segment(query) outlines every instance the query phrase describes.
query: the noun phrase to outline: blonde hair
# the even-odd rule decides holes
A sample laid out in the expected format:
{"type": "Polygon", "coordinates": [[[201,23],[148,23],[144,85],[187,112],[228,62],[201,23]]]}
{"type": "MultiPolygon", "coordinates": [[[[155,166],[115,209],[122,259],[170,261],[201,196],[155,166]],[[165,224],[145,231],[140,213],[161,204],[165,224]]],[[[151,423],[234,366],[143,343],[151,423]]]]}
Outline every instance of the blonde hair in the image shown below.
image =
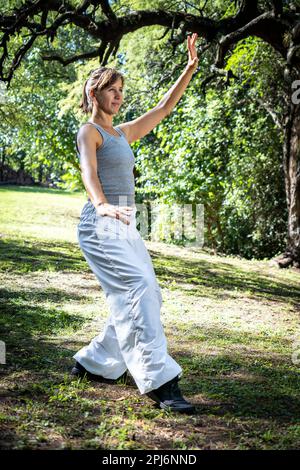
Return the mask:
{"type": "Polygon", "coordinates": [[[111,85],[116,82],[120,78],[122,81],[122,85],[124,85],[124,76],[114,68],[105,67],[101,67],[96,69],[89,72],[89,78],[85,82],[83,89],[82,95],[82,99],[79,106],[83,113],[87,114],[92,112],[93,105],[91,96],[90,95],[90,90],[101,90],[111,85]]]}

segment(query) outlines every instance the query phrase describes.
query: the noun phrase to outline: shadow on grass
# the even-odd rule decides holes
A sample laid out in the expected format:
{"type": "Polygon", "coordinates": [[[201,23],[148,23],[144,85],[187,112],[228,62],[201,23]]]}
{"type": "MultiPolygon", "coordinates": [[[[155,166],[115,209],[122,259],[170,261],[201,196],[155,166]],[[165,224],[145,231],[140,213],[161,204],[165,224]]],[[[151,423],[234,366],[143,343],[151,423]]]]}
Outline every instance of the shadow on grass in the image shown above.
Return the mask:
{"type": "MultiPolygon", "coordinates": [[[[85,319],[77,315],[72,315],[58,308],[40,306],[39,300],[57,302],[61,299],[77,300],[81,297],[77,295],[68,295],[60,291],[45,292],[37,291],[16,292],[1,289],[1,307],[2,313],[0,318],[1,340],[5,341],[6,351],[6,364],[0,366],[0,375],[2,384],[0,396],[1,411],[0,420],[2,425],[1,448],[29,448],[33,445],[28,441],[32,428],[38,435],[43,427],[40,423],[42,418],[46,421],[53,419],[53,413],[58,422],[62,413],[62,419],[65,423],[66,409],[62,412],[59,408],[59,400],[56,409],[48,405],[48,397],[55,394],[54,390],[55,386],[60,387],[65,375],[68,374],[73,362],[72,356],[77,351],[57,346],[55,342],[60,343],[54,338],[62,331],[69,329],[76,331],[83,326],[85,319]],[[44,335],[48,335],[48,340],[42,339],[44,335]],[[39,417],[35,416],[38,409],[39,417]],[[54,342],[50,342],[53,335],[54,342]]],[[[80,408],[73,411],[71,420],[77,421],[80,412],[80,408]]],[[[68,404],[68,385],[61,392],[66,394],[66,404],[68,404]]],[[[59,443],[54,440],[53,445],[59,447],[59,443]]]]}
{"type": "Polygon", "coordinates": [[[201,342],[205,342],[216,346],[227,347],[235,347],[235,345],[246,347],[250,346],[251,352],[255,357],[256,353],[255,348],[258,348],[260,353],[262,346],[265,350],[265,354],[273,353],[275,357],[276,351],[282,352],[283,348],[288,348],[290,351],[291,342],[289,338],[281,335],[272,334],[263,330],[258,332],[254,332],[232,329],[229,327],[222,326],[222,328],[218,327],[217,325],[211,326],[201,323],[199,324],[190,322],[186,323],[173,322],[172,324],[167,324],[166,328],[169,334],[175,337],[182,337],[184,341],[195,342],[201,346],[201,342]]]}
{"type": "Polygon", "coordinates": [[[242,293],[251,291],[251,296],[259,298],[266,298],[275,302],[284,301],[288,299],[300,304],[300,287],[291,285],[290,281],[284,282],[278,280],[271,276],[237,268],[228,263],[224,263],[217,259],[212,263],[202,259],[198,261],[190,260],[183,260],[172,256],[168,256],[150,251],[157,276],[161,279],[162,283],[167,281],[174,280],[179,284],[190,284],[195,285],[195,289],[191,290],[180,287],[187,295],[195,295],[209,297],[217,296],[219,298],[233,295],[225,293],[222,296],[222,290],[236,290],[242,293]],[[203,287],[211,289],[203,291],[203,287]]]}
{"type": "Polygon", "coordinates": [[[1,340],[5,340],[6,352],[6,365],[0,365],[0,377],[2,384],[0,395],[1,412],[0,419],[2,431],[0,448],[4,449],[19,448],[60,448],[63,439],[47,438],[47,423],[50,422],[67,429],[71,426],[75,432],[85,434],[86,421],[84,417],[86,409],[98,416],[97,406],[90,405],[85,409],[80,403],[70,410],[70,406],[76,399],[80,390],[84,389],[84,385],[72,385],[70,370],[75,361],[72,357],[79,348],[76,341],[65,341],[67,347],[61,347],[61,339],[57,338],[61,331],[64,336],[67,330],[76,331],[83,327],[86,320],[78,315],[73,315],[53,306],[48,308],[39,305],[39,301],[53,303],[85,299],[77,294],[71,295],[59,290],[44,291],[34,290],[17,292],[12,290],[0,289],[2,313],[0,319],[1,340]],[[30,440],[37,438],[35,444],[30,440]]]}
{"type": "Polygon", "coordinates": [[[69,375],[73,361],[72,356],[77,351],[57,346],[47,341],[41,340],[26,333],[22,336],[20,330],[17,335],[9,336],[7,346],[7,365],[0,365],[0,378],[3,383],[0,399],[1,409],[0,417],[2,432],[0,432],[0,449],[33,449],[37,448],[60,449],[71,427],[75,435],[85,436],[85,429],[88,422],[83,416],[87,409],[96,416],[100,415],[96,404],[85,407],[76,402],[81,390],[84,390],[85,386],[78,383],[73,385],[69,375]],[[57,439],[57,431],[49,431],[56,427],[60,429],[64,428],[63,439],[60,435],[57,439]]]}
{"type": "MultiPolygon", "coordinates": [[[[162,416],[160,411],[155,409],[152,403],[141,405],[134,397],[140,397],[138,390],[129,391],[128,396],[131,401],[119,402],[120,393],[124,396],[125,391],[113,385],[100,386],[94,382],[89,389],[84,385],[73,385],[68,375],[73,361],[72,356],[82,345],[79,337],[77,342],[64,340],[70,348],[55,345],[49,340],[39,340],[38,329],[41,333],[53,327],[53,333],[57,325],[45,310],[30,312],[27,317],[26,311],[21,309],[17,312],[18,318],[10,317],[10,321],[6,326],[8,353],[6,371],[2,371],[2,379],[7,379],[12,388],[8,386],[6,392],[2,393],[1,401],[6,403],[12,416],[15,412],[17,417],[5,422],[4,448],[44,448],[58,448],[62,444],[53,438],[47,439],[44,433],[48,433],[43,423],[51,423],[63,431],[65,445],[81,448],[96,445],[97,449],[108,448],[93,440],[98,434],[111,432],[115,417],[132,419],[132,414],[127,410],[133,409],[138,424],[141,419],[146,423],[158,417],[161,430],[175,419],[172,414],[162,416]],[[41,435],[42,442],[30,442],[32,435],[41,435]]],[[[215,355],[194,353],[183,350],[171,354],[184,369],[181,387],[183,394],[197,406],[197,414],[179,423],[183,431],[189,436],[195,423],[192,419],[202,419],[202,436],[211,436],[212,423],[206,431],[205,424],[207,419],[211,424],[212,417],[219,420],[215,424],[214,437],[216,441],[228,439],[224,429],[233,430],[239,437],[239,431],[236,420],[248,420],[245,437],[248,431],[255,432],[258,428],[256,419],[262,419],[277,427],[279,435],[281,426],[298,422],[300,410],[300,401],[298,397],[299,377],[297,372],[289,369],[283,362],[256,353],[254,361],[249,350],[247,356],[232,352],[215,355]],[[221,427],[219,419],[224,421],[221,427]],[[229,428],[224,427],[227,421],[229,428]]],[[[159,433],[149,438],[155,447],[172,449],[174,439],[170,436],[155,445],[159,433]]],[[[66,314],[62,325],[79,327],[78,320],[66,314]]],[[[220,332],[211,330],[210,335],[211,339],[220,337],[220,332]]],[[[134,446],[144,447],[142,442],[135,442],[134,446]]],[[[231,338],[226,332],[229,344],[231,338]]],[[[237,339],[233,335],[232,342],[237,339]]]]}
{"type": "Polygon", "coordinates": [[[31,240],[21,241],[17,239],[0,239],[0,249],[1,271],[4,272],[10,271],[17,274],[26,272],[45,271],[56,271],[91,272],[77,244],[56,241],[52,242],[31,240]]]}
{"type": "MultiPolygon", "coordinates": [[[[255,350],[253,354],[250,346],[245,350],[231,349],[230,346],[236,343],[238,339],[235,334],[227,330],[225,332],[216,328],[202,328],[202,334],[215,344],[221,337],[226,338],[226,342],[221,350],[206,352],[201,353],[201,344],[198,353],[192,353],[187,350],[175,349],[173,356],[185,370],[182,379],[185,392],[189,394],[192,400],[193,395],[201,395],[205,403],[201,404],[201,410],[210,414],[222,415],[227,414],[231,416],[270,419],[278,422],[298,422],[300,414],[300,399],[299,395],[300,381],[299,371],[290,358],[273,353],[270,349],[261,351],[255,350]]],[[[241,342],[246,337],[245,343],[249,345],[257,341],[257,336],[250,333],[244,333],[241,342]]],[[[187,335],[185,341],[190,340],[187,335]]],[[[177,346],[180,348],[180,341],[177,346]]],[[[261,348],[265,347],[260,343],[261,348]]]]}
{"type": "MultiPolygon", "coordinates": [[[[118,415],[119,410],[117,402],[110,401],[115,388],[109,386],[103,390],[103,403],[95,398],[97,388],[90,390],[91,401],[84,397],[77,401],[77,388],[64,379],[73,362],[72,356],[78,349],[69,341],[70,348],[62,348],[58,335],[66,329],[79,330],[85,322],[84,318],[53,307],[49,309],[39,305],[39,300],[55,303],[61,299],[78,300],[85,297],[77,294],[70,295],[57,290],[20,292],[1,289],[3,312],[0,322],[7,348],[7,365],[2,367],[1,375],[8,386],[1,399],[10,414],[5,423],[5,446],[9,448],[20,445],[28,448],[43,447],[43,440],[32,444],[25,438],[32,431],[38,434],[40,428],[47,434],[47,421],[59,427],[66,441],[73,438],[81,448],[101,432],[105,435],[113,426],[111,419],[118,415]],[[104,405],[105,398],[109,402],[109,406],[104,405]],[[42,339],[43,335],[48,335],[48,340],[42,339]],[[57,343],[51,341],[51,335],[57,343]]],[[[203,332],[203,337],[216,344],[223,340],[228,350],[217,354],[201,353],[201,343],[197,352],[177,351],[173,356],[183,368],[182,392],[198,406],[198,413],[202,418],[223,417],[228,430],[233,429],[232,419],[253,420],[252,430],[257,431],[256,419],[271,421],[278,426],[278,436],[282,425],[298,422],[300,412],[299,387],[299,375],[295,368],[272,355],[270,340],[280,347],[280,338],[278,344],[268,338],[262,339],[268,347],[268,356],[263,352],[251,350],[251,345],[256,345],[257,337],[251,334],[226,331],[213,327],[203,332]],[[230,345],[238,343],[249,345],[246,353],[231,350],[230,345]]],[[[230,265],[219,261],[214,263],[181,260],[159,254],[159,258],[153,255],[156,271],[163,282],[174,278],[177,282],[196,284],[197,295],[221,297],[223,289],[230,290],[237,288],[240,292],[252,290],[256,296],[266,295],[269,299],[283,302],[292,298],[295,303],[300,297],[300,289],[262,275],[234,268],[230,265]],[[203,292],[203,285],[212,290],[203,292]]],[[[0,240],[0,251],[4,271],[8,269],[14,272],[55,271],[90,271],[78,247],[69,243],[21,243],[15,240],[0,240]]],[[[131,406],[139,419],[150,420],[157,417],[152,409],[147,419],[143,413],[146,407],[139,404],[131,406]]],[[[44,441],[47,448],[59,447],[60,443],[52,438],[44,441]]],[[[188,435],[193,427],[192,418],[187,418],[183,425],[188,435]]],[[[173,421],[173,415],[158,418],[162,425],[173,421]]],[[[196,329],[193,336],[183,335],[185,341],[197,342],[196,329]]],[[[216,440],[223,435],[216,424],[216,440]]],[[[172,448],[173,436],[163,444],[172,448]]],[[[101,443],[97,442],[97,448],[101,448],[101,443]]]]}
{"type": "Polygon", "coordinates": [[[39,301],[59,302],[61,300],[75,300],[84,299],[84,296],[80,296],[76,294],[69,295],[56,289],[50,292],[31,290],[33,291],[20,292],[1,289],[0,293],[1,297],[1,307],[2,313],[0,319],[1,339],[5,341],[6,349],[6,366],[2,368],[4,374],[16,370],[39,370],[48,369],[52,367],[57,371],[58,363],[64,356],[65,353],[69,358],[72,354],[66,349],[63,354],[53,345],[49,345],[41,338],[45,335],[54,336],[67,329],[71,329],[71,331],[76,331],[82,327],[86,320],[77,314],[72,315],[54,306],[47,308],[43,306],[39,305],[39,301]]]}
{"type": "MultiPolygon", "coordinates": [[[[0,449],[48,449],[96,447],[98,449],[104,449],[98,439],[94,444],[90,442],[97,437],[98,429],[104,419],[112,420],[118,407],[112,408],[106,404],[112,400],[120,397],[119,386],[105,384],[103,390],[100,384],[91,383],[85,380],[76,380],[70,376],[71,368],[74,364],[73,356],[83,344],[80,337],[74,339],[66,337],[66,329],[78,330],[82,328],[85,320],[77,315],[71,315],[53,308],[47,309],[35,305],[31,307],[26,303],[32,293],[7,292],[7,297],[1,318],[0,326],[6,345],[6,365],[0,365],[0,378],[2,385],[0,393],[0,421],[1,425],[0,449]],[[61,339],[60,332],[64,335],[61,339]]],[[[79,299],[77,295],[69,296],[70,300],[79,299]]],[[[55,302],[59,297],[59,292],[54,292],[55,302]]],[[[38,299],[31,297],[32,302],[38,299]]]]}
{"type": "MultiPolygon", "coordinates": [[[[230,293],[222,293],[223,290],[229,291],[250,292],[252,297],[263,298],[276,302],[289,300],[300,306],[300,287],[291,285],[259,273],[250,272],[246,270],[239,269],[218,260],[213,264],[204,260],[198,261],[180,259],[155,253],[149,250],[155,267],[155,271],[161,283],[174,280],[179,284],[191,284],[195,286],[193,290],[185,289],[183,285],[179,287],[188,295],[223,298],[234,295],[230,293]],[[208,288],[203,291],[203,287],[208,288]]],[[[18,273],[41,271],[55,271],[91,272],[77,244],[58,242],[31,241],[21,242],[16,239],[0,239],[0,258],[2,266],[2,272],[11,271],[18,273]]]]}
{"type": "Polygon", "coordinates": [[[77,314],[72,315],[53,306],[48,308],[43,307],[38,303],[42,301],[53,302],[57,302],[69,300],[80,300],[86,298],[77,294],[68,294],[62,291],[54,289],[48,290],[36,290],[16,291],[4,289],[0,289],[1,311],[2,313],[0,319],[2,338],[9,338],[11,335],[23,337],[34,334],[54,334],[59,330],[67,327],[71,327],[75,330],[79,329],[85,320],[77,314]]]}

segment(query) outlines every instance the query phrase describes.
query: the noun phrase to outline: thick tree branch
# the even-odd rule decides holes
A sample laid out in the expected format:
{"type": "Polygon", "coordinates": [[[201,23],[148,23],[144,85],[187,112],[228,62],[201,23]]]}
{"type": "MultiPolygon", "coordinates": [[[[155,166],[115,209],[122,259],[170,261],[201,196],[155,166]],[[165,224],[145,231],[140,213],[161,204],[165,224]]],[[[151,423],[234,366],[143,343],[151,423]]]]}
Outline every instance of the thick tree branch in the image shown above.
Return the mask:
{"type": "Polygon", "coordinates": [[[251,36],[256,36],[261,38],[272,45],[274,48],[284,56],[286,52],[286,48],[283,43],[283,37],[287,30],[287,26],[279,20],[276,19],[270,11],[262,14],[242,27],[223,37],[220,42],[216,61],[215,65],[221,68],[224,64],[224,58],[231,45],[235,44],[242,39],[251,36]]]}
{"type": "Polygon", "coordinates": [[[118,21],[117,17],[111,8],[108,0],[101,0],[100,2],[103,13],[105,14],[109,21],[113,23],[117,23],[118,21]]]}
{"type": "Polygon", "coordinates": [[[85,31],[100,42],[99,49],[88,52],[83,52],[65,59],[55,54],[45,56],[45,60],[59,60],[64,66],[79,59],[99,56],[101,62],[104,66],[111,56],[116,54],[123,36],[146,26],[159,25],[166,28],[165,34],[171,30],[171,42],[174,54],[177,45],[185,41],[187,32],[196,32],[210,44],[220,41],[215,66],[222,68],[227,51],[240,40],[252,35],[259,37],[270,44],[287,60],[288,70],[299,65],[298,53],[300,42],[300,35],[298,26],[300,21],[300,14],[296,7],[288,11],[282,7],[282,2],[274,0],[270,5],[271,10],[262,12],[258,10],[258,0],[239,0],[239,10],[235,15],[218,20],[212,19],[204,16],[204,6],[199,12],[199,16],[182,11],[148,10],[132,11],[121,17],[117,16],[108,0],[84,0],[77,8],[66,0],[27,0],[21,7],[15,8],[9,14],[0,16],[0,55],[0,78],[9,84],[17,67],[38,36],[44,36],[52,42],[59,28],[67,24],[71,24],[85,31]],[[15,58],[10,63],[10,40],[15,36],[21,34],[25,37],[24,29],[28,30],[31,39],[21,46],[15,54],[15,58]],[[99,20],[95,19],[95,9],[102,9],[103,17],[99,20]],[[53,21],[51,17],[51,12],[56,12],[57,16],[53,21]],[[92,12],[88,10],[91,6],[95,8],[92,12]],[[289,33],[293,39],[288,41],[289,33]]]}
{"type": "Polygon", "coordinates": [[[102,46],[100,46],[100,47],[92,51],[76,55],[70,56],[69,58],[65,59],[64,58],[60,56],[55,54],[51,55],[43,55],[42,58],[44,60],[52,61],[52,60],[60,62],[61,64],[65,66],[73,62],[75,62],[79,60],[86,59],[103,56],[102,46]]]}

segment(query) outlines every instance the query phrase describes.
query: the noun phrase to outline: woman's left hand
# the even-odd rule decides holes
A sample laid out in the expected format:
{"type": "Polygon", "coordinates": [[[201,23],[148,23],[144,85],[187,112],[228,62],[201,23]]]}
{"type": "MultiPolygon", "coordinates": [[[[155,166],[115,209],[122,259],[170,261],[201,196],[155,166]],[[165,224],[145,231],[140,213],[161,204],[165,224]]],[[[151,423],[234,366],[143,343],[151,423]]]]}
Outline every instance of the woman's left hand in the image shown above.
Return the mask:
{"type": "Polygon", "coordinates": [[[198,65],[198,61],[197,52],[195,45],[198,35],[197,33],[193,33],[191,38],[189,34],[187,37],[188,57],[188,62],[187,67],[189,68],[196,69],[198,65]]]}

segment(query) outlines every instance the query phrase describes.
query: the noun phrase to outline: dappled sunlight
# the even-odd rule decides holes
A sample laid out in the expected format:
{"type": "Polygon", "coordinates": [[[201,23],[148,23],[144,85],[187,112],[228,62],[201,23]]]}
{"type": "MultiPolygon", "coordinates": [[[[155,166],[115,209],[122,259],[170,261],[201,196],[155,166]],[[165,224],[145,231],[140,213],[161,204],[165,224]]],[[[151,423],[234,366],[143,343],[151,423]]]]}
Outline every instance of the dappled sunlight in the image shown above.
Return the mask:
{"type": "Polygon", "coordinates": [[[61,241],[57,235],[54,219],[45,220],[45,214],[37,207],[37,216],[32,226],[34,232],[29,236],[29,224],[14,232],[15,221],[10,221],[0,239],[1,273],[1,325],[7,348],[7,364],[1,367],[1,419],[5,432],[3,448],[25,449],[223,449],[248,448],[295,447],[299,437],[296,419],[300,412],[298,365],[291,363],[292,342],[299,329],[300,284],[295,270],[281,272],[264,261],[256,262],[210,254],[206,251],[146,241],[161,290],[163,299],[161,318],[168,341],[170,353],[183,369],[181,388],[185,397],[196,405],[196,414],[179,416],[157,408],[148,397],[140,395],[132,378],[113,384],[73,380],[68,376],[73,363],[72,355],[103,330],[109,311],[104,293],[83,257],[77,242],[73,239],[78,198],[57,192],[58,202],[54,194],[49,199],[49,211],[55,210],[60,223],[65,216],[61,241]],[[71,212],[64,212],[65,204],[71,212]]]}

